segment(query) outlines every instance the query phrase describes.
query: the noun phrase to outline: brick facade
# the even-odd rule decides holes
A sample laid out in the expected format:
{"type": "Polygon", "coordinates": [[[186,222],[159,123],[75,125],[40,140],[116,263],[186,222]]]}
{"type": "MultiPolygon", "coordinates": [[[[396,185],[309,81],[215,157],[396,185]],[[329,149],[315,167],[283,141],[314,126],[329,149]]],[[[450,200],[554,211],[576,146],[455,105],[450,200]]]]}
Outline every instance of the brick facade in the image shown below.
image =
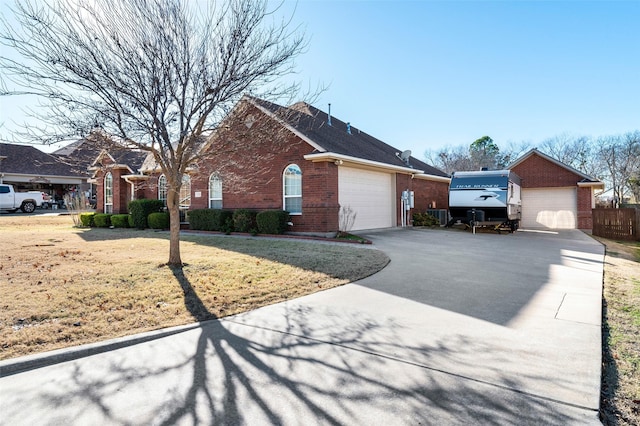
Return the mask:
{"type": "MultiPolygon", "coordinates": [[[[191,181],[191,209],[209,208],[209,178],[214,173],[222,180],[222,204],[224,209],[250,208],[255,210],[284,209],[283,178],[285,169],[292,164],[298,165],[302,173],[302,214],[291,216],[292,232],[327,234],[335,233],[339,227],[338,178],[339,163],[333,160],[309,161],[303,157],[318,151],[315,147],[253,105],[229,116],[202,151],[202,160],[188,171],[191,181]]],[[[448,182],[444,179],[434,181],[423,178],[412,178],[410,173],[396,173],[398,225],[400,224],[400,195],[405,188],[415,191],[416,211],[424,211],[434,204],[439,208],[446,208],[448,196],[448,182]]],[[[114,212],[127,212],[125,198],[130,196],[130,185],[119,177],[123,174],[113,169],[114,183],[114,212]]],[[[158,172],[146,171],[150,176],[135,196],[142,198],[158,198],[158,172]]],[[[103,176],[100,172],[96,178],[98,185],[98,209],[104,206],[103,176]]]]}

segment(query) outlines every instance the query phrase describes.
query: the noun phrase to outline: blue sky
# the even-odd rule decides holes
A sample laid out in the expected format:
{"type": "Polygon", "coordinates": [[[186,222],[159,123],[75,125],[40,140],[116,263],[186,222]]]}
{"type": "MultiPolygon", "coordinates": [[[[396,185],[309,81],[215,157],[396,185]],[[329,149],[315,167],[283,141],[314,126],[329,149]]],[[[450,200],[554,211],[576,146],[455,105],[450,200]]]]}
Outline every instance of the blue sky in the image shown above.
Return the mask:
{"type": "Polygon", "coordinates": [[[300,0],[294,20],[303,24],[311,40],[307,54],[297,60],[302,80],[329,84],[329,88],[315,104],[326,112],[328,102],[332,103],[332,114],[400,149],[410,149],[421,159],[426,149],[437,149],[447,145],[467,145],[483,135],[490,135],[500,146],[527,141],[534,146],[546,138],[564,133],[595,136],[622,133],[640,128],[640,1],[587,2],[583,1],[311,1],[300,0]]]}
{"type": "MultiPolygon", "coordinates": [[[[324,111],[331,102],[334,116],[400,149],[411,149],[415,157],[422,158],[426,150],[452,145],[467,145],[482,136],[489,135],[502,147],[523,141],[535,146],[546,138],[564,133],[594,136],[622,133],[640,128],[640,1],[338,1],[286,0],[281,13],[286,13],[296,6],[293,22],[302,26],[310,40],[307,53],[297,59],[298,79],[306,85],[326,84],[328,88],[314,104],[324,111]]],[[[9,129],[13,120],[21,121],[17,100],[1,99],[0,119],[9,129]]],[[[3,12],[7,2],[1,0],[3,12]]]]}

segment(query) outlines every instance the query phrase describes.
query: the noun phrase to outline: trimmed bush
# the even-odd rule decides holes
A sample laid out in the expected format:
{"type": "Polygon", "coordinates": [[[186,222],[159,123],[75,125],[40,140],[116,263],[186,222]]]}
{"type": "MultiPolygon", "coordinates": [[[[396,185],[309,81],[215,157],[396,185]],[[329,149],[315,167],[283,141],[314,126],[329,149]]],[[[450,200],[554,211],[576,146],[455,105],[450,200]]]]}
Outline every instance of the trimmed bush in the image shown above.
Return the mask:
{"type": "Polygon", "coordinates": [[[252,210],[244,209],[238,209],[233,212],[233,227],[235,231],[240,232],[251,232],[252,230],[257,228],[256,220],[257,212],[252,210]]]}
{"type": "Polygon", "coordinates": [[[130,215],[126,214],[115,214],[111,216],[111,224],[116,228],[128,228],[129,226],[129,219],[130,215]]]}
{"type": "Polygon", "coordinates": [[[133,223],[133,218],[130,214],[126,216],[128,216],[128,227],[130,228],[134,228],[135,226],[134,221],[133,223]]]}
{"type": "Polygon", "coordinates": [[[153,229],[168,229],[170,225],[170,217],[168,212],[156,212],[149,214],[147,219],[149,227],[153,229]]]}
{"type": "Polygon", "coordinates": [[[196,230],[213,231],[220,231],[225,232],[225,225],[228,220],[232,220],[233,213],[231,210],[211,209],[198,209],[194,210],[190,210],[188,214],[190,229],[196,230]]]}
{"type": "Polygon", "coordinates": [[[91,227],[95,226],[94,220],[94,216],[97,214],[94,212],[90,212],[88,213],[80,213],[80,219],[82,226],[87,227],[91,227]]]}
{"type": "Polygon", "coordinates": [[[439,219],[427,213],[413,213],[413,226],[435,226],[440,225],[439,219]]]}
{"type": "Polygon", "coordinates": [[[108,227],[112,224],[111,223],[110,219],[112,215],[111,214],[97,213],[94,217],[94,222],[96,227],[108,227]]]}
{"type": "Polygon", "coordinates": [[[144,229],[148,227],[147,217],[152,213],[161,212],[164,208],[164,203],[162,200],[152,199],[141,199],[129,202],[128,207],[129,212],[132,218],[133,226],[138,229],[144,229]]]}
{"type": "Polygon", "coordinates": [[[288,212],[281,210],[267,210],[269,211],[264,211],[257,214],[256,219],[258,232],[262,234],[283,234],[287,229],[287,224],[289,220],[289,216],[288,212]]]}

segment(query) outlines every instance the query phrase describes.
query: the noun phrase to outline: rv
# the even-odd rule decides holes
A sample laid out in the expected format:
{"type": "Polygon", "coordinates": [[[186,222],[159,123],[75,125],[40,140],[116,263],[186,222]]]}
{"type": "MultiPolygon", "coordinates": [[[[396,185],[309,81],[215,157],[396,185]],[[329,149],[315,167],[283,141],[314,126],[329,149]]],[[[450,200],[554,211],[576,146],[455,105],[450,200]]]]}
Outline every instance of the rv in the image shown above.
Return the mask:
{"type": "Polygon", "coordinates": [[[493,226],[497,229],[507,228],[512,232],[518,229],[521,216],[521,180],[515,173],[509,170],[498,170],[484,171],[465,171],[455,172],[452,176],[449,191],[449,211],[451,219],[448,225],[450,226],[458,222],[466,224],[474,228],[478,226],[493,226]]]}

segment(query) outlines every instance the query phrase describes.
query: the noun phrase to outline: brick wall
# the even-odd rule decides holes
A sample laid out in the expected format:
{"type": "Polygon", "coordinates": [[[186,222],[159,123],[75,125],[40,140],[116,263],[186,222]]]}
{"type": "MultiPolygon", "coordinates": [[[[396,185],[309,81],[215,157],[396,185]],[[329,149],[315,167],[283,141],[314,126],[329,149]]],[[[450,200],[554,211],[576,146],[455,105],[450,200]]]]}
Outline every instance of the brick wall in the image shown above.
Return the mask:
{"type": "Polygon", "coordinates": [[[192,180],[192,208],[207,208],[209,199],[208,182],[212,173],[218,174],[222,178],[223,194],[223,208],[228,209],[248,208],[261,210],[272,209],[283,209],[283,175],[287,165],[294,164],[299,166],[302,172],[302,215],[291,215],[292,232],[333,232],[338,230],[338,177],[337,166],[331,162],[321,162],[315,163],[305,160],[302,156],[312,153],[314,148],[271,120],[264,120],[264,115],[255,108],[249,108],[243,116],[229,122],[225,128],[209,146],[206,157],[191,174],[192,180]],[[249,130],[242,117],[252,116],[254,120],[249,130]],[[200,199],[193,196],[196,191],[202,192],[200,199]]]}
{"type": "Polygon", "coordinates": [[[414,208],[409,213],[409,220],[411,220],[411,215],[415,212],[424,212],[428,209],[433,208],[444,209],[448,209],[448,190],[449,186],[448,182],[440,182],[417,178],[411,178],[411,175],[405,174],[396,174],[396,190],[397,206],[396,210],[397,214],[397,226],[401,225],[402,203],[399,201],[403,191],[407,189],[414,192],[414,208]]]}
{"type": "Polygon", "coordinates": [[[592,206],[593,189],[590,187],[578,187],[577,192],[577,222],[578,229],[584,229],[588,230],[593,229],[593,223],[592,212],[593,204],[592,206]]]}
{"type": "Polygon", "coordinates": [[[569,170],[554,163],[534,153],[528,158],[512,169],[522,180],[522,188],[560,187],[574,186],[579,181],[583,179],[569,170]]]}

